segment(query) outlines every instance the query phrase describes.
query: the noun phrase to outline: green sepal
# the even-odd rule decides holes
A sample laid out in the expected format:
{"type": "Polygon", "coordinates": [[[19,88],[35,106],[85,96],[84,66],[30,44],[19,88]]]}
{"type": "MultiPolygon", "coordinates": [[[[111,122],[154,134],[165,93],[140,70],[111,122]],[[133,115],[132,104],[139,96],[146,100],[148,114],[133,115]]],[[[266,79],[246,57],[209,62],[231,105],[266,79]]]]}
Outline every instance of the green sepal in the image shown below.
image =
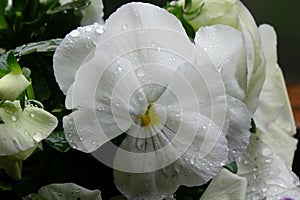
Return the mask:
{"type": "Polygon", "coordinates": [[[231,172],[235,174],[237,174],[238,170],[238,167],[236,161],[232,161],[232,162],[225,166],[223,166],[231,172]]]}
{"type": "Polygon", "coordinates": [[[7,63],[8,67],[12,72],[16,74],[20,74],[22,73],[22,69],[21,68],[17,61],[16,57],[15,57],[13,52],[11,51],[10,51],[7,57],[7,63]]]}
{"type": "Polygon", "coordinates": [[[184,9],[183,9],[185,13],[186,11],[187,13],[188,9],[189,11],[192,5],[192,0],[185,0],[184,9]]]}
{"type": "Polygon", "coordinates": [[[251,128],[249,129],[251,133],[255,134],[257,132],[257,128],[254,120],[252,117],[251,122],[251,128]]]}
{"type": "Polygon", "coordinates": [[[171,13],[177,17],[181,22],[187,34],[190,38],[194,38],[195,36],[195,31],[191,25],[187,22],[184,16],[185,13],[183,8],[181,6],[177,5],[166,4],[168,5],[164,8],[166,9],[171,13]]]}
{"type": "Polygon", "coordinates": [[[196,18],[200,15],[202,10],[203,10],[204,4],[203,2],[195,11],[189,12],[185,12],[183,16],[187,21],[190,21],[196,18]]]}

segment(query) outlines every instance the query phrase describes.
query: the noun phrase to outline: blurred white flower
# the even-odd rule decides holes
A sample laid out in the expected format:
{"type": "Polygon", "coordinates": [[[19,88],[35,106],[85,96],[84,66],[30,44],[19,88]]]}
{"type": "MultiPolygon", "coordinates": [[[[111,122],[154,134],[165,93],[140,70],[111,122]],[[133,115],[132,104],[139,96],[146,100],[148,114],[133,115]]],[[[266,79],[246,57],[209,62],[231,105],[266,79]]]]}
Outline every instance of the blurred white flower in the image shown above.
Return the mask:
{"type": "MultiPolygon", "coordinates": [[[[103,4],[102,0],[90,0],[89,4],[87,7],[87,8],[81,10],[83,17],[81,21],[81,26],[88,25],[95,23],[99,23],[102,24],[103,22],[103,14],[104,16],[103,9],[103,4]]],[[[60,5],[64,5],[68,3],[74,2],[76,0],[59,0],[60,5]]]]}
{"type": "Polygon", "coordinates": [[[256,125],[259,130],[259,136],[263,142],[264,142],[278,155],[291,167],[293,160],[295,151],[297,147],[297,140],[293,136],[296,132],[296,128],[291,107],[288,96],[283,75],[281,70],[277,63],[277,41],[275,29],[268,25],[261,25],[259,28],[260,35],[262,40],[262,48],[265,54],[267,67],[266,70],[266,77],[259,100],[259,105],[254,117],[256,125]]]}
{"type": "Polygon", "coordinates": [[[21,175],[21,169],[22,161],[28,158],[39,144],[39,142],[46,138],[54,129],[57,125],[57,119],[52,115],[46,111],[42,109],[29,105],[22,111],[19,101],[6,101],[0,105],[0,117],[1,121],[0,128],[0,167],[5,169],[12,177],[18,179],[21,175]]]}
{"type": "MultiPolygon", "coordinates": [[[[225,0],[221,1],[217,0],[193,0],[189,9],[186,11],[190,13],[196,10],[202,5],[204,5],[199,15],[186,21],[192,26],[196,32],[203,27],[209,29],[210,33],[214,33],[213,29],[217,32],[221,28],[209,28],[210,26],[223,24],[222,25],[230,26],[239,31],[236,31],[235,36],[230,38],[233,43],[237,39],[236,35],[241,35],[242,39],[242,44],[238,41],[240,45],[243,49],[242,52],[234,52],[238,54],[234,57],[228,57],[226,62],[220,63],[219,69],[223,77],[224,82],[236,82],[236,88],[226,87],[226,92],[236,97],[240,100],[246,103],[246,104],[252,116],[253,115],[258,105],[258,99],[265,77],[265,65],[264,56],[261,47],[260,37],[257,26],[251,14],[243,4],[238,0],[225,0]],[[227,63],[233,61],[231,59],[238,65],[233,68],[229,69],[231,66],[227,63]]],[[[206,46],[205,51],[207,48],[211,56],[222,56],[226,57],[228,55],[225,51],[220,52],[218,48],[219,41],[212,35],[207,35],[204,39],[210,39],[209,43],[213,42],[215,46],[206,46]],[[214,53],[212,52],[216,50],[220,53],[214,53]],[[226,55],[220,54],[221,53],[225,53],[226,55]]],[[[185,0],[181,0],[176,2],[177,5],[185,6],[185,0]]]]}

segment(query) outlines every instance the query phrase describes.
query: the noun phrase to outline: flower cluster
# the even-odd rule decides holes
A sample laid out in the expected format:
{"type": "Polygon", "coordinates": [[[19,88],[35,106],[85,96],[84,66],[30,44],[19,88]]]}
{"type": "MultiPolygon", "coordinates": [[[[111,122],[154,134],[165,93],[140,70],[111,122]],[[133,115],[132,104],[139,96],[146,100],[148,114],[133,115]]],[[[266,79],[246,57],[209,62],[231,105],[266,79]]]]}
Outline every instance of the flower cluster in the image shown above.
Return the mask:
{"type": "MultiPolygon", "coordinates": [[[[73,12],[71,16],[78,16],[80,26],[70,32],[56,45],[57,40],[50,40],[46,43],[33,43],[7,53],[4,67],[0,64],[0,167],[11,177],[17,180],[22,178],[22,162],[35,152],[37,148],[42,149],[42,140],[47,139],[53,148],[61,152],[66,152],[72,147],[74,153],[80,151],[92,155],[94,160],[111,168],[115,186],[121,195],[115,198],[158,200],[163,199],[182,199],[178,191],[185,187],[197,193],[195,199],[207,200],[216,199],[296,199],[300,196],[299,179],[291,170],[297,140],[293,136],[296,130],[282,72],[277,63],[277,40],[275,30],[268,24],[258,26],[250,13],[240,0],[181,0],[169,2],[164,9],[148,3],[137,2],[125,4],[104,20],[103,15],[103,4],[101,0],[80,1],[60,0],[53,3],[46,1],[36,1],[37,5],[49,6],[46,15],[73,12]],[[33,90],[30,69],[22,69],[14,56],[28,55],[33,52],[54,53],[50,71],[54,84],[50,88],[61,92],[65,106],[53,96],[47,94],[38,98],[45,101],[52,113],[57,113],[58,119],[44,109],[42,104],[35,100],[34,91],[43,92],[37,88],[33,90]],[[62,7],[51,9],[58,5],[62,7]]],[[[101,199],[100,191],[86,189],[73,183],[44,185],[37,193],[28,194],[24,199],[101,199]]],[[[6,9],[14,13],[15,5],[7,3],[6,9]]],[[[41,29],[43,34],[48,26],[45,22],[41,29]]],[[[36,24],[37,19],[23,24],[36,24]]],[[[39,65],[33,75],[39,74],[39,65]]]]}
{"type": "Polygon", "coordinates": [[[95,24],[77,28],[68,34],[56,51],[54,57],[54,69],[57,80],[62,90],[66,95],[66,107],[74,111],[64,118],[64,128],[66,137],[72,147],[83,152],[91,153],[96,159],[114,168],[114,177],[117,188],[129,199],[163,199],[173,194],[180,185],[191,186],[202,185],[213,179],[201,199],[243,199],[284,198],[286,193],[291,197],[296,197],[299,192],[296,188],[298,184],[290,169],[296,142],[291,136],[296,132],[281,72],[276,60],[276,38],[274,30],[268,25],[257,26],[252,16],[242,3],[236,0],[218,1],[214,0],[172,1],[167,7],[167,11],[154,5],[141,3],[130,3],[121,7],[106,20],[104,24],[95,24]],[[125,133],[125,137],[119,146],[114,145],[111,140],[125,133]],[[236,165],[237,175],[222,167],[236,165]],[[195,36],[189,39],[187,27],[192,27],[195,36]],[[288,142],[285,149],[278,140],[278,136],[288,142]],[[98,150],[104,143],[109,146],[105,152],[98,150]]]}

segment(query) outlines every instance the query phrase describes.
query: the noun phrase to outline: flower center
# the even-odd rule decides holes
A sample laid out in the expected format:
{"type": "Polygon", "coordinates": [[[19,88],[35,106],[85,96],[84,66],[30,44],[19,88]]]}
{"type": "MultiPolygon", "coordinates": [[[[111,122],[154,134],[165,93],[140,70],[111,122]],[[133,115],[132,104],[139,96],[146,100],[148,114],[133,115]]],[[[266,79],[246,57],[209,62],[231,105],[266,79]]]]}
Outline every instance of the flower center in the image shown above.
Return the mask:
{"type": "Polygon", "coordinates": [[[140,116],[140,119],[143,127],[144,127],[151,125],[155,125],[160,124],[160,120],[156,112],[154,107],[156,107],[150,104],[148,107],[148,108],[145,114],[140,116]]]}

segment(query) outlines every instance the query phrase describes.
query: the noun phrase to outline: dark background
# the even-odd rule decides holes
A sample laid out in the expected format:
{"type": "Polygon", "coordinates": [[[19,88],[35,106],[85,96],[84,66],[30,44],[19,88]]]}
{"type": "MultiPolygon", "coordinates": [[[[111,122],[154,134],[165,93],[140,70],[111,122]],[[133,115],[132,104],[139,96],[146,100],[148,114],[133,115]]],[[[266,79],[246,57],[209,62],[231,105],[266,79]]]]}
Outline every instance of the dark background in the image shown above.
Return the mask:
{"type": "MultiPolygon", "coordinates": [[[[300,35],[299,37],[300,29],[300,0],[243,0],[243,2],[253,15],[258,25],[263,23],[267,23],[273,26],[277,32],[278,38],[278,54],[280,66],[281,66],[285,75],[287,82],[295,82],[300,83],[300,67],[298,64],[298,58],[300,58],[300,35]]],[[[104,4],[105,13],[105,17],[109,16],[110,14],[123,4],[132,1],[128,0],[103,0],[104,4]]],[[[147,2],[162,6],[166,5],[167,1],[163,0],[145,0],[141,2],[147,2]]]]}

